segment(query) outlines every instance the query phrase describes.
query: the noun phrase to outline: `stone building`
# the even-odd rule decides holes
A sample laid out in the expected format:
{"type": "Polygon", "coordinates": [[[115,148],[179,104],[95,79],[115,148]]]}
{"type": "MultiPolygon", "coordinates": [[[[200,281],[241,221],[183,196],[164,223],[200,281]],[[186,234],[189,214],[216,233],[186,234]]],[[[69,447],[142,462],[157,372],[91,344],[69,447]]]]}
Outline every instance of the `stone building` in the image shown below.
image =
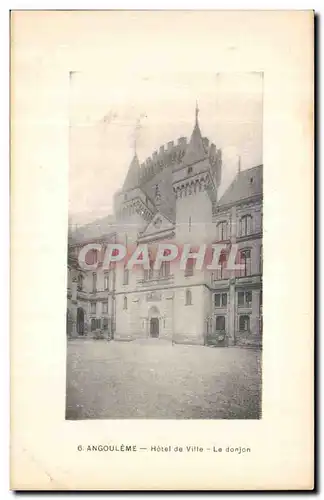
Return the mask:
{"type": "Polygon", "coordinates": [[[180,343],[223,345],[261,344],[262,333],[262,166],[238,171],[232,183],[219,199],[218,194],[222,173],[222,152],[201,133],[196,109],[195,125],[190,140],[181,136],[176,143],[170,142],[141,164],[135,154],[122,187],[114,196],[114,219],[102,219],[96,226],[97,232],[87,239],[85,229],[73,232],[69,238],[68,265],[68,293],[67,328],[70,336],[88,335],[99,330],[116,340],[131,340],[144,337],[157,337],[180,343]],[[193,253],[202,245],[222,244],[224,248],[220,255],[218,270],[209,270],[204,262],[201,269],[194,268],[195,258],[189,258],[184,270],[180,270],[179,259],[163,263],[160,270],[154,270],[154,256],[148,269],[138,265],[130,271],[122,261],[107,269],[102,265],[104,252],[108,244],[114,242],[123,243],[128,249],[148,243],[153,255],[158,243],[175,243],[181,249],[188,243],[193,253]],[[86,243],[100,243],[102,251],[93,251],[94,263],[99,263],[94,271],[80,269],[77,256],[86,243]],[[238,245],[236,262],[241,264],[241,270],[230,269],[228,265],[231,245],[238,245]]]}

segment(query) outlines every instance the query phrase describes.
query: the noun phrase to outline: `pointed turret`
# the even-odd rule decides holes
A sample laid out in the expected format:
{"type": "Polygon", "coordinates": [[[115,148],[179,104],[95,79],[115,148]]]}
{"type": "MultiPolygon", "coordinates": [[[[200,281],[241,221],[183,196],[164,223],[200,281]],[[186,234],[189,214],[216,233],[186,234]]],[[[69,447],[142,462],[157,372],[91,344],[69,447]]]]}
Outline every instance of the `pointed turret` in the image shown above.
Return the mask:
{"type": "Polygon", "coordinates": [[[123,191],[131,189],[136,187],[139,183],[140,166],[138,158],[136,152],[135,152],[134,156],[128,170],[123,186],[123,191]]]}
{"type": "Polygon", "coordinates": [[[192,133],[191,138],[183,158],[183,163],[187,165],[191,165],[202,160],[206,157],[206,151],[204,145],[202,136],[199,125],[198,118],[199,108],[198,110],[198,105],[196,102],[195,117],[195,124],[194,129],[192,133]]]}

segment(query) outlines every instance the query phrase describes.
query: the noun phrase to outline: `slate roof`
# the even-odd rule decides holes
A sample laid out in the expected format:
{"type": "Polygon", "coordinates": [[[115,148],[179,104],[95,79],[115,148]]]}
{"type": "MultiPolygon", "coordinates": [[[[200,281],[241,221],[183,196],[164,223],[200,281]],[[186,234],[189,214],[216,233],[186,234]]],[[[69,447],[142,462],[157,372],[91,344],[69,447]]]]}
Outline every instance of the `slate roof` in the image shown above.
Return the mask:
{"type": "Polygon", "coordinates": [[[242,171],[238,173],[233,181],[222,196],[217,204],[217,206],[227,205],[235,203],[241,200],[249,198],[258,195],[262,195],[263,189],[263,164],[255,167],[242,171]]]}
{"type": "Polygon", "coordinates": [[[192,133],[190,141],[186,149],[185,154],[183,158],[183,163],[186,165],[191,165],[199,161],[203,160],[206,156],[206,151],[203,142],[203,140],[197,118],[196,117],[196,121],[194,129],[192,133]]]}

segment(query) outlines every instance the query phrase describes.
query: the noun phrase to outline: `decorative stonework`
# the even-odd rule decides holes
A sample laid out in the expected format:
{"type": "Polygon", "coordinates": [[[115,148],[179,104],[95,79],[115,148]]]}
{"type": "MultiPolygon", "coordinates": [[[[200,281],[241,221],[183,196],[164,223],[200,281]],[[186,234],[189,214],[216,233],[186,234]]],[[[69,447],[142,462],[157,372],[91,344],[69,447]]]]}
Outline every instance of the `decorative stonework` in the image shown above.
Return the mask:
{"type": "Polygon", "coordinates": [[[177,199],[189,196],[196,193],[204,191],[209,191],[207,192],[215,191],[215,189],[209,172],[204,172],[178,182],[173,185],[173,190],[177,199]]]}
{"type": "Polygon", "coordinates": [[[119,217],[123,219],[136,213],[140,215],[145,221],[149,223],[152,219],[154,215],[153,213],[142,200],[138,197],[127,202],[119,212],[119,217]]]}

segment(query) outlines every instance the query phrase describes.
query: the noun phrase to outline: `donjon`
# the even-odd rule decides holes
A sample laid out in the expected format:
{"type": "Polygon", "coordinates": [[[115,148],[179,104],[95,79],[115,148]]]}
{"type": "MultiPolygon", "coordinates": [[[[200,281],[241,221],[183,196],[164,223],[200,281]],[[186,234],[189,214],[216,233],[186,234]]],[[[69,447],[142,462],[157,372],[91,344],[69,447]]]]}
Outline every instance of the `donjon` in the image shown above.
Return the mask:
{"type": "Polygon", "coordinates": [[[79,229],[69,230],[68,260],[67,332],[70,337],[98,336],[124,341],[146,338],[181,343],[222,346],[241,345],[260,345],[262,341],[262,165],[246,170],[239,169],[233,181],[221,197],[218,196],[222,175],[222,152],[207,138],[202,136],[196,107],[193,131],[189,140],[184,136],[161,147],[142,163],[135,152],[122,187],[114,196],[114,214],[79,229]],[[208,249],[217,243],[223,246],[216,271],[204,265],[197,269],[194,258],[188,258],[185,269],[180,269],[179,259],[163,263],[160,269],[154,269],[154,250],[160,242],[175,243],[179,248],[188,243],[193,253],[204,243],[208,249]],[[103,265],[103,257],[108,244],[121,243],[129,249],[145,244],[151,249],[149,266],[136,266],[131,270],[127,269],[126,260],[106,269],[103,265]],[[82,248],[89,243],[99,245],[102,251],[92,250],[92,257],[95,270],[87,271],[79,265],[78,255],[82,248]],[[229,253],[234,244],[237,249],[237,260],[240,264],[240,271],[228,269],[229,253]]]}

